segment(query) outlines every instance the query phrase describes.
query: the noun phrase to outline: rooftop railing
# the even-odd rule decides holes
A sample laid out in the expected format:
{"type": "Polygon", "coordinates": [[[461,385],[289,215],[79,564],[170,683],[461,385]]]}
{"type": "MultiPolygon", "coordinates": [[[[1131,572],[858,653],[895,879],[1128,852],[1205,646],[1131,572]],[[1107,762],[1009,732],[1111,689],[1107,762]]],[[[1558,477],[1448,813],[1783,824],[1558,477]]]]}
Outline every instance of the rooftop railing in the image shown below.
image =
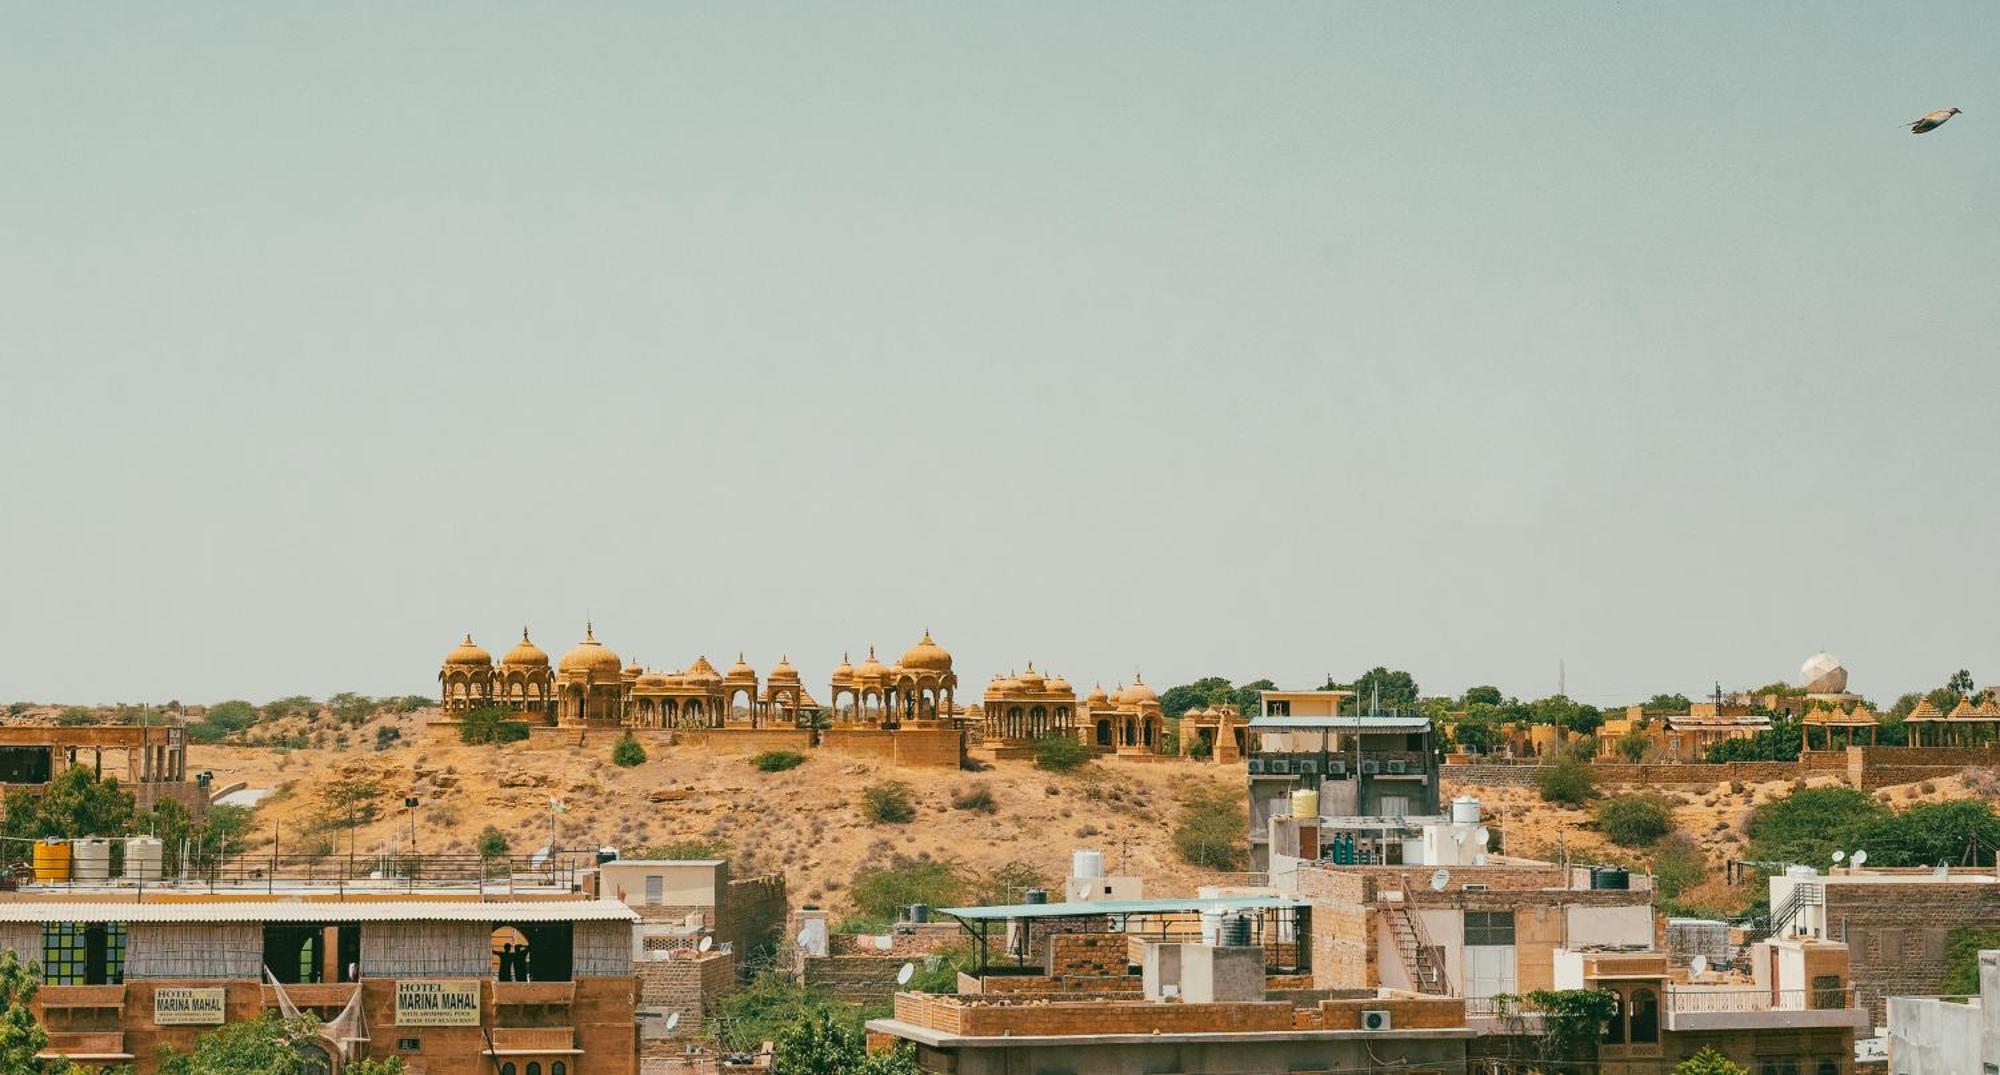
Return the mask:
{"type": "Polygon", "coordinates": [[[1665,994],[1665,1009],[1677,1013],[1727,1013],[1773,1011],[1838,1010],[1856,1007],[1852,987],[1821,989],[1772,990],[1758,987],[1670,987],[1665,994]]]}

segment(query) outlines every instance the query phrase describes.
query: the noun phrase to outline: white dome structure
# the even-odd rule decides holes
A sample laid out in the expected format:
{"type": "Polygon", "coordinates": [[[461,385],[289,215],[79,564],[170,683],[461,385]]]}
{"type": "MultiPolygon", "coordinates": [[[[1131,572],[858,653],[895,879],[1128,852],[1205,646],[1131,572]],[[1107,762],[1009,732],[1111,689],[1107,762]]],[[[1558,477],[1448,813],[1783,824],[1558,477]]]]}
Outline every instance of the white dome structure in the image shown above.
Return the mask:
{"type": "Polygon", "coordinates": [[[1809,694],[1840,694],[1845,692],[1848,680],[1848,672],[1837,658],[1827,652],[1819,652],[1808,658],[1802,666],[1800,673],[1800,685],[1809,694]]]}

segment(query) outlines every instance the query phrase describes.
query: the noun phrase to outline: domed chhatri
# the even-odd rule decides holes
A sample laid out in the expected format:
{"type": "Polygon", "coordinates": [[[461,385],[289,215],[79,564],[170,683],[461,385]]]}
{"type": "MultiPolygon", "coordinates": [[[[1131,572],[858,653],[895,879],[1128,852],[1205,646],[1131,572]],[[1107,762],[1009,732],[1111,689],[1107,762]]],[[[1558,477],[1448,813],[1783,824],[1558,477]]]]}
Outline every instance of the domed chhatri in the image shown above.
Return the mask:
{"type": "Polygon", "coordinates": [[[506,654],[502,662],[504,666],[523,668],[547,668],[550,664],[550,656],[531,641],[528,629],[524,626],[522,630],[521,641],[506,654]]]}
{"type": "Polygon", "coordinates": [[[587,624],[585,638],[560,660],[559,670],[564,673],[597,673],[615,677],[622,674],[623,666],[619,656],[594,638],[594,626],[587,624]]]}
{"type": "Polygon", "coordinates": [[[492,662],[489,652],[476,644],[468,632],[460,644],[447,654],[444,663],[448,666],[477,667],[490,666],[492,662]]]}
{"type": "Polygon", "coordinates": [[[920,671],[947,673],[952,672],[952,656],[945,650],[936,644],[927,627],[921,640],[903,655],[899,666],[904,670],[913,672],[920,671]]]}
{"type": "Polygon", "coordinates": [[[829,701],[835,721],[890,726],[905,720],[936,720],[959,713],[953,699],[957,682],[951,654],[938,645],[927,628],[919,642],[908,650],[894,667],[883,665],[871,645],[868,657],[859,667],[849,669],[845,663],[831,676],[829,701]]]}
{"type": "Polygon", "coordinates": [[[984,734],[1000,756],[1026,756],[1031,754],[1035,741],[1049,735],[1077,738],[1076,710],[1077,700],[1068,683],[1059,677],[1046,677],[1029,660],[1023,673],[995,677],[988,685],[979,708],[984,734]]]}
{"type": "Polygon", "coordinates": [[[1846,693],[1848,679],[1848,672],[1838,659],[1829,653],[1822,651],[1808,658],[1800,670],[1800,685],[1808,695],[1838,695],[1846,693]]]}

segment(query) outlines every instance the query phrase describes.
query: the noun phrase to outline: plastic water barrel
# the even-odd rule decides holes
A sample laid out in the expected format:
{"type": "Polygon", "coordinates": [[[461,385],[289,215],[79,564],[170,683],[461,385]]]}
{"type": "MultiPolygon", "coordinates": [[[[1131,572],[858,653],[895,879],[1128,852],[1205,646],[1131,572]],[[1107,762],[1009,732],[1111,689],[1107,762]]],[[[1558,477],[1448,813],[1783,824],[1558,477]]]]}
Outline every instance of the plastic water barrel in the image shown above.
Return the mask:
{"type": "Polygon", "coordinates": [[[73,880],[83,882],[109,881],[111,873],[111,853],[110,841],[102,838],[78,838],[71,843],[71,876],[73,880]]]}
{"type": "Polygon", "coordinates": [[[922,924],[930,922],[929,905],[918,903],[907,906],[907,921],[914,924],[922,924]]]}
{"type": "Polygon", "coordinates": [[[1024,896],[1024,903],[1031,905],[1044,905],[1048,903],[1048,895],[1046,890],[1038,888],[1026,889],[1024,896]]]}
{"type": "Polygon", "coordinates": [[[1597,867],[1592,870],[1590,877],[1590,887],[1595,890],[1629,890],[1629,871],[1623,868],[1611,867],[1597,867]]]}
{"type": "Polygon", "coordinates": [[[1223,930],[1223,913],[1218,911],[1202,911],[1200,914],[1202,942],[1211,946],[1220,944],[1223,930]]]}
{"type": "Polygon", "coordinates": [[[1450,806],[1450,819],[1453,824],[1464,825],[1476,825],[1480,822],[1481,806],[1480,800],[1471,796],[1459,796],[1452,800],[1450,806]]]}
{"type": "Polygon", "coordinates": [[[163,842],[156,838],[145,835],[126,838],[124,876],[129,881],[158,881],[162,878],[163,842]]]}
{"type": "Polygon", "coordinates": [[[1297,789],[1290,793],[1292,815],[1296,818],[1317,819],[1319,815],[1319,795],[1317,789],[1297,789]]]}
{"type": "Polygon", "coordinates": [[[1072,861],[1072,876],[1082,879],[1095,879],[1104,877],[1105,860],[1103,852],[1094,850],[1078,850],[1073,852],[1072,861]]]}
{"type": "Polygon", "coordinates": [[[620,854],[619,849],[611,846],[601,846],[596,853],[596,862],[599,866],[620,860],[620,854]]]}
{"type": "Polygon", "coordinates": [[[1251,916],[1239,913],[1228,915],[1223,922],[1221,945],[1233,947],[1249,947],[1252,942],[1251,916]]]}
{"type": "Polygon", "coordinates": [[[66,881],[70,878],[71,850],[68,842],[59,840],[38,840],[33,847],[33,868],[35,881],[66,881]]]}

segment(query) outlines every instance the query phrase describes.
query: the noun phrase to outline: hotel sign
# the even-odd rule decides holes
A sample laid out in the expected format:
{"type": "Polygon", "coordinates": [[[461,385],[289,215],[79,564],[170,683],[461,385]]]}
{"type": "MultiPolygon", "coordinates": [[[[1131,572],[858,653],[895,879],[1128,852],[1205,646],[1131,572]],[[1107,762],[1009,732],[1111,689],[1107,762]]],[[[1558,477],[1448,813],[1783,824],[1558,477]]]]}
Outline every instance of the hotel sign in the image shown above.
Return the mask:
{"type": "Polygon", "coordinates": [[[478,980],[431,981],[423,980],[401,980],[396,983],[395,1000],[395,1025],[400,1026],[476,1026],[480,1024],[481,1002],[481,986],[478,980]]]}
{"type": "Polygon", "coordinates": [[[180,1025],[222,1025],[225,1021],[225,990],[220,988],[158,987],[154,994],[154,1023],[161,1026],[180,1025]]]}

